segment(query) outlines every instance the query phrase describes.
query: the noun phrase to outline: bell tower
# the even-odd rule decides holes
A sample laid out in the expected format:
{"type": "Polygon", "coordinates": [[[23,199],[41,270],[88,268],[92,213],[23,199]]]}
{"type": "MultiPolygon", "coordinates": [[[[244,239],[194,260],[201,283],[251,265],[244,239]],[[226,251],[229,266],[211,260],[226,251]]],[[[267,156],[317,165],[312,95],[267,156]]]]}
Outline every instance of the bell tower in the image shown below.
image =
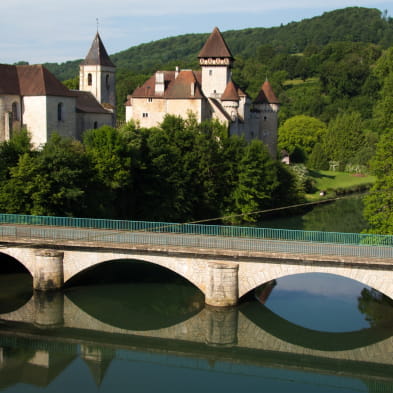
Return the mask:
{"type": "Polygon", "coordinates": [[[200,65],[202,69],[202,90],[205,96],[209,98],[216,98],[220,99],[226,88],[228,83],[231,79],[231,71],[234,59],[221,33],[216,26],[198,55],[200,65]]]}
{"type": "Polygon", "coordinates": [[[99,33],[97,32],[90,49],[84,61],[80,65],[80,74],[79,89],[82,91],[87,91],[93,94],[99,103],[106,109],[114,112],[116,107],[115,80],[115,71],[116,67],[110,59],[100,37],[99,33]]]}

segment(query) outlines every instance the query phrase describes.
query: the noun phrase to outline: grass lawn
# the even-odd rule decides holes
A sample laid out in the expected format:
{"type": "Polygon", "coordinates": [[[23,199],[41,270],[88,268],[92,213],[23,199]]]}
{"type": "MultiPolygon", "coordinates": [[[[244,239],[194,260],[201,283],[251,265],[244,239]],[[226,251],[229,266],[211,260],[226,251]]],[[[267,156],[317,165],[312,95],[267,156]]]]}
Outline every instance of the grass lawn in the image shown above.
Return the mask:
{"type": "Polygon", "coordinates": [[[324,171],[316,171],[310,170],[309,175],[313,180],[315,189],[316,191],[311,194],[307,194],[307,199],[311,200],[320,199],[320,192],[323,191],[326,193],[325,197],[331,197],[345,190],[356,192],[361,190],[361,186],[369,185],[374,183],[376,179],[375,176],[359,175],[342,172],[324,171]]]}

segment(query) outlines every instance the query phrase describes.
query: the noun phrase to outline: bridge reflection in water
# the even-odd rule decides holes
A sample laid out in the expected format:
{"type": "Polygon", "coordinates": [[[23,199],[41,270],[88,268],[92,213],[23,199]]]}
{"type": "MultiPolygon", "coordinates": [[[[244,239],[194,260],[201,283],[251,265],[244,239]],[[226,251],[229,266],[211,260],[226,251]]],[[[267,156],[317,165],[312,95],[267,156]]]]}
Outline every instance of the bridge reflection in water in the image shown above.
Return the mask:
{"type": "Polygon", "coordinates": [[[62,293],[45,293],[35,292],[32,298],[20,309],[0,316],[0,390],[20,382],[41,386],[46,386],[64,372],[71,363],[83,360],[88,367],[97,385],[101,384],[108,368],[114,360],[158,363],[170,367],[177,367],[235,374],[250,373],[255,376],[274,378],[279,369],[301,373],[289,377],[307,379],[305,372],[360,379],[373,391],[393,392],[393,330],[389,328],[372,328],[346,333],[324,333],[302,328],[287,322],[264,307],[257,312],[247,303],[237,308],[219,309],[205,307],[184,321],[168,326],[150,330],[132,329],[112,325],[98,319],[84,311],[62,293]],[[17,374],[11,371],[16,369],[21,370],[17,374]]]}

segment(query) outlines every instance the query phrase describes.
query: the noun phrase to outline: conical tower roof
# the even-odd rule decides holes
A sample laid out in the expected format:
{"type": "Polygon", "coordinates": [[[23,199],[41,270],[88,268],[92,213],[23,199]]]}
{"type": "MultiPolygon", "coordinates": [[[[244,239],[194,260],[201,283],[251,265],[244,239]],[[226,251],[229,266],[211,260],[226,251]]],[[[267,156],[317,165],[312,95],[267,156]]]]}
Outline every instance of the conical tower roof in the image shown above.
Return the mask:
{"type": "Polygon", "coordinates": [[[100,37],[99,33],[97,32],[90,49],[85,59],[80,65],[99,65],[104,66],[115,67],[114,63],[110,59],[100,37]]]}
{"type": "Polygon", "coordinates": [[[254,102],[256,104],[280,104],[280,102],[276,96],[269,81],[266,80],[262,86],[260,91],[257,97],[254,102]]]}
{"type": "Polygon", "coordinates": [[[221,33],[216,26],[213,31],[207,40],[205,44],[199,53],[198,58],[228,58],[234,60],[230,50],[227,45],[221,33]]]}
{"type": "Polygon", "coordinates": [[[235,85],[233,81],[229,81],[221,97],[221,101],[239,101],[238,89],[236,85],[235,85]]]}

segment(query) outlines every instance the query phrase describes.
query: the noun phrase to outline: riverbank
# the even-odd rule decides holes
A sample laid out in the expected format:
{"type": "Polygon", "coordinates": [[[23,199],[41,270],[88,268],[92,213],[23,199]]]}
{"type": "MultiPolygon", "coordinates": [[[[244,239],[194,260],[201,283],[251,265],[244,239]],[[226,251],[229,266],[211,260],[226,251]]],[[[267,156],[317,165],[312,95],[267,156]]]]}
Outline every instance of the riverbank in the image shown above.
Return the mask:
{"type": "Polygon", "coordinates": [[[332,198],[339,196],[348,194],[366,192],[375,182],[377,177],[368,175],[347,173],[343,172],[323,171],[316,171],[310,170],[308,175],[311,181],[313,188],[313,192],[306,194],[306,199],[311,202],[321,200],[332,198]]]}

